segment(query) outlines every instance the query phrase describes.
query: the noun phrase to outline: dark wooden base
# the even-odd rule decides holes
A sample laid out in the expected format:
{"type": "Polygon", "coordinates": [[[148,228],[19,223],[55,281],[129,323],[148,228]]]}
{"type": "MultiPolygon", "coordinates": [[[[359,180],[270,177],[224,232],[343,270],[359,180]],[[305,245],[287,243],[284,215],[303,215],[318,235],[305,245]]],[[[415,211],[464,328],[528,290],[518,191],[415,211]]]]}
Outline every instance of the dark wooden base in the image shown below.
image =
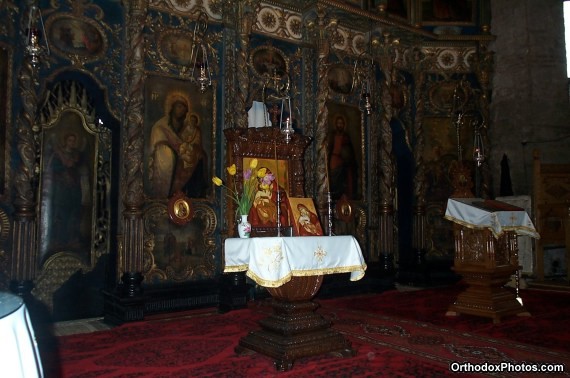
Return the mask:
{"type": "Polygon", "coordinates": [[[238,272],[236,273],[231,273],[222,275],[221,279],[218,309],[220,313],[225,313],[233,310],[245,308],[247,307],[248,294],[249,288],[246,282],[245,272],[238,272]]]}
{"type": "Polygon", "coordinates": [[[286,371],[291,369],[295,360],[305,357],[330,353],[337,356],[350,357],[355,355],[350,342],[341,334],[331,329],[331,322],[323,317],[315,313],[318,305],[311,301],[305,301],[291,302],[273,299],[273,315],[259,322],[262,329],[251,332],[240,340],[236,350],[237,354],[247,354],[252,352],[257,352],[273,359],[277,370],[286,371]]]}
{"type": "Polygon", "coordinates": [[[491,318],[494,323],[499,323],[501,318],[514,315],[523,316],[530,316],[530,314],[517,299],[515,292],[505,288],[504,286],[509,280],[511,275],[516,271],[516,267],[502,267],[498,268],[485,270],[480,268],[476,268],[471,270],[467,268],[455,269],[457,273],[462,275],[464,280],[468,286],[465,291],[459,294],[457,298],[453,304],[449,306],[446,316],[454,316],[461,313],[491,318]]]}
{"type": "Polygon", "coordinates": [[[215,281],[205,281],[201,282],[193,282],[186,285],[175,285],[168,287],[147,287],[144,291],[133,297],[125,296],[123,290],[103,291],[104,303],[104,316],[105,322],[115,325],[119,325],[124,323],[143,320],[149,316],[180,311],[184,311],[201,308],[214,307],[218,305],[220,296],[219,291],[219,284],[215,281]]]}

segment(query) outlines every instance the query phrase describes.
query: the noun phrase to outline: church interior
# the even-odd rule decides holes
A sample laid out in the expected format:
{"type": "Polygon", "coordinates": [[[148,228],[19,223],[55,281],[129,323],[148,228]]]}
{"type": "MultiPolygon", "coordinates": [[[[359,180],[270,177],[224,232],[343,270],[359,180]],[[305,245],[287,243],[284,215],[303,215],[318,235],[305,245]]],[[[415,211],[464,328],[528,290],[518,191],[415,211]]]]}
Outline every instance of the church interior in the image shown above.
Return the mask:
{"type": "Polygon", "coordinates": [[[363,279],[349,282],[348,273],[325,275],[318,295],[324,297],[391,290],[397,285],[425,287],[457,282],[464,272],[457,268],[454,224],[444,217],[450,197],[504,201],[525,210],[542,238],[519,237],[515,272],[523,284],[570,288],[569,224],[570,184],[569,113],[562,1],[416,0],[245,0],[235,1],[127,0],[83,1],[5,0],[0,1],[0,167],[0,290],[23,297],[33,318],[53,322],[101,317],[113,325],[137,321],[153,315],[210,307],[231,312],[268,293],[242,272],[224,272],[225,240],[238,237],[239,203],[231,194],[246,189],[240,177],[257,164],[278,180],[277,189],[267,195],[278,202],[249,213],[253,237],[280,235],[350,235],[357,241],[367,268],[363,279]],[[293,217],[305,217],[319,226],[307,231],[293,217]]]}

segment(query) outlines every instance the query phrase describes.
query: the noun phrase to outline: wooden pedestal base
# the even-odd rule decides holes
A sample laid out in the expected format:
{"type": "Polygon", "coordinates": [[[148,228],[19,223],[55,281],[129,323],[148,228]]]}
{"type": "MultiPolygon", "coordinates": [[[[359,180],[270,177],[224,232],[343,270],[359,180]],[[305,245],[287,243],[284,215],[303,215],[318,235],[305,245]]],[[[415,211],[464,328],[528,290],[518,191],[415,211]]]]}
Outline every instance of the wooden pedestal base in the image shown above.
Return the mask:
{"type": "Polygon", "coordinates": [[[261,330],[253,331],[241,339],[235,353],[242,354],[247,354],[255,352],[265,355],[275,360],[276,369],[280,371],[286,371],[291,369],[295,360],[300,358],[329,353],[344,357],[351,357],[355,355],[350,342],[341,334],[331,329],[331,322],[314,312],[319,306],[310,300],[321,285],[322,278],[312,277],[294,277],[291,281],[281,287],[269,290],[273,297],[273,314],[269,317],[260,321],[261,330]],[[299,293],[304,293],[303,295],[299,299],[299,293]]]}
{"type": "Polygon", "coordinates": [[[531,316],[518,300],[515,294],[504,287],[519,267],[518,257],[517,234],[513,231],[506,231],[497,239],[488,228],[469,228],[454,223],[455,250],[454,269],[456,273],[462,276],[464,281],[468,286],[466,290],[459,295],[455,301],[449,308],[447,315],[451,316],[461,313],[491,318],[494,323],[499,323],[502,317],[513,315],[526,316],[531,316]]]}
{"type": "Polygon", "coordinates": [[[501,268],[490,269],[472,268],[474,269],[462,268],[455,268],[456,272],[461,275],[468,286],[464,292],[460,293],[455,301],[449,308],[446,316],[454,316],[462,313],[491,318],[494,323],[499,323],[502,317],[514,315],[523,316],[530,316],[530,314],[517,299],[515,293],[503,287],[509,280],[511,275],[516,271],[516,267],[512,266],[499,267],[501,268]]]}

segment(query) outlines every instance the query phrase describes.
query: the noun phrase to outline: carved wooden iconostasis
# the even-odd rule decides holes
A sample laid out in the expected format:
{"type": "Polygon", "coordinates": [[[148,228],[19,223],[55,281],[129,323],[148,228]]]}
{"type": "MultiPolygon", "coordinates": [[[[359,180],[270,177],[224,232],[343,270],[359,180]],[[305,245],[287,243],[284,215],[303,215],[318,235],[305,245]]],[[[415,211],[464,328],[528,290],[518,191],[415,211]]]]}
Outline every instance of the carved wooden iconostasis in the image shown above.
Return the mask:
{"type": "MultiPolygon", "coordinates": [[[[480,88],[472,87],[471,83],[463,76],[430,83],[426,98],[426,114],[423,124],[423,130],[426,140],[426,145],[423,156],[425,163],[425,183],[426,213],[428,221],[426,235],[429,244],[425,252],[428,259],[446,259],[454,255],[453,231],[451,225],[443,219],[447,199],[456,196],[454,182],[458,168],[463,165],[468,170],[471,182],[475,184],[479,179],[479,196],[487,197],[488,177],[477,177],[477,170],[482,175],[482,168],[475,165],[473,157],[475,129],[480,126],[484,127],[478,103],[481,92],[480,88]]],[[[474,197],[477,187],[473,186],[469,188],[474,197]]]]}
{"type": "MultiPolygon", "coordinates": [[[[36,298],[58,319],[106,314],[109,321],[120,322],[142,319],[147,314],[216,304],[232,290],[223,291],[223,240],[236,234],[233,206],[211,182],[213,176],[224,177],[225,168],[235,162],[239,176],[244,168],[244,159],[259,158],[276,170],[287,167],[287,195],[312,198],[323,228],[327,233],[330,213],[334,233],[355,235],[370,266],[369,277],[392,277],[400,261],[413,259],[418,250],[435,256],[450,257],[440,216],[444,198],[450,193],[449,173],[436,170],[457,160],[453,105],[455,88],[461,88],[466,111],[488,121],[489,78],[493,59],[486,46],[494,37],[483,31],[488,22],[479,1],[467,1],[469,11],[452,20],[409,2],[317,0],[309,2],[294,1],[186,2],[171,0],[112,2],[39,2],[51,51],[34,54],[17,44],[24,40],[29,7],[19,4],[0,10],[2,18],[13,21],[0,30],[0,89],[7,94],[0,109],[2,161],[0,224],[0,286],[36,298]],[[66,204],[56,206],[66,188],[56,188],[49,164],[58,149],[75,149],[82,156],[68,160],[78,164],[76,188],[66,204]],[[248,129],[248,112],[255,102],[265,103],[270,124],[248,129]],[[280,125],[281,116],[292,119],[293,139],[286,144],[280,125]],[[94,295],[81,297],[90,304],[83,313],[67,298],[77,298],[85,291],[94,295]],[[78,201],[60,222],[57,214],[73,201],[78,201]],[[61,234],[60,224],[69,225],[74,231],[61,234]],[[179,199],[185,208],[172,205],[179,199]],[[333,196],[329,212],[328,192],[333,196]],[[171,218],[175,208],[180,218],[171,218]]],[[[471,162],[472,129],[466,119],[460,133],[466,162],[471,162]]],[[[481,169],[483,187],[490,180],[481,169]]]]}

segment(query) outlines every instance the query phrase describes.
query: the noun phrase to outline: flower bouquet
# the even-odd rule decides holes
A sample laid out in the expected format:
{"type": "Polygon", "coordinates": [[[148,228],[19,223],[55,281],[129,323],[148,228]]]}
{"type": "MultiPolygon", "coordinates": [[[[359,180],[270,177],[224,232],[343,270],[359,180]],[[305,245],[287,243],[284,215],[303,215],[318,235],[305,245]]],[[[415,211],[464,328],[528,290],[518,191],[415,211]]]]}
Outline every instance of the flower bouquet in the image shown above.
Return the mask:
{"type": "MultiPolygon", "coordinates": [[[[212,182],[217,186],[226,188],[228,192],[227,195],[236,203],[237,207],[236,212],[240,215],[248,215],[253,203],[257,189],[267,189],[275,178],[273,174],[267,172],[267,168],[261,168],[256,170],[258,162],[258,159],[253,159],[248,169],[244,170],[243,175],[243,188],[241,194],[238,192],[235,179],[233,180],[234,184],[234,190],[225,185],[219,177],[215,176],[212,178],[212,182]]],[[[225,168],[230,176],[235,176],[237,169],[235,164],[225,168]]]]}

